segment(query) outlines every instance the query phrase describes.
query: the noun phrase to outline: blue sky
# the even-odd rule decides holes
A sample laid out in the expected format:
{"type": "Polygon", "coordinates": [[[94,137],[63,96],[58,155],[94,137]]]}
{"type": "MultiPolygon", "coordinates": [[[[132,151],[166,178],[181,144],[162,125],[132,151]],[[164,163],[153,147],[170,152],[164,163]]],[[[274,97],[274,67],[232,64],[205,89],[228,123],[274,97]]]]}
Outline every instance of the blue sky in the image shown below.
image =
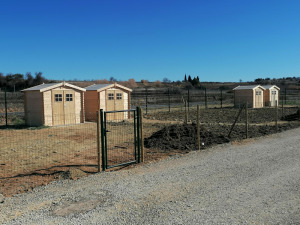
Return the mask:
{"type": "Polygon", "coordinates": [[[300,76],[300,1],[296,0],[259,0],[203,0],[194,1],[186,0],[182,1],[146,0],[100,0],[96,1],[62,0],[41,1],[23,0],[0,0],[0,72],[5,74],[10,73],[42,72],[47,79],[76,79],[80,80],[93,79],[108,79],[112,76],[118,80],[127,80],[132,78],[138,81],[145,79],[150,81],[161,80],[165,77],[175,81],[184,79],[184,74],[200,77],[200,81],[250,81],[256,78],[300,76]]]}

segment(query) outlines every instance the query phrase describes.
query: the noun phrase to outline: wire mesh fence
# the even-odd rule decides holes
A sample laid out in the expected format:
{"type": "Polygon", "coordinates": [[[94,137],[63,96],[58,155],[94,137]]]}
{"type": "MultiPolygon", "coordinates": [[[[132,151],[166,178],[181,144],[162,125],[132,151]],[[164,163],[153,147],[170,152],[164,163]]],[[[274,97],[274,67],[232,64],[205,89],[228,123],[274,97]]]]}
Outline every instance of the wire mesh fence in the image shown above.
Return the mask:
{"type": "Polygon", "coordinates": [[[25,126],[13,127],[8,128],[4,126],[0,128],[0,191],[7,194],[26,190],[47,183],[56,179],[60,179],[67,176],[76,176],[97,172],[97,127],[96,123],[88,122],[86,123],[49,127],[44,126],[40,127],[29,127],[25,126]],[[70,175],[70,170],[75,171],[77,174],[70,175]]]}
{"type": "MultiPolygon", "coordinates": [[[[197,149],[197,105],[200,105],[200,130],[201,148],[205,148],[215,144],[219,144],[242,139],[256,137],[299,126],[299,92],[282,92],[279,101],[278,107],[247,108],[247,112],[242,106],[234,108],[233,94],[218,90],[211,91],[177,90],[163,89],[159,91],[144,90],[139,93],[133,93],[131,100],[132,109],[139,105],[143,108],[145,145],[147,149],[145,153],[146,161],[197,149]]],[[[77,173],[93,173],[98,171],[97,124],[95,119],[84,123],[47,127],[48,126],[34,127],[27,126],[25,118],[22,93],[0,93],[0,192],[10,193],[13,186],[17,186],[21,192],[42,184],[48,183],[63,176],[70,176],[70,169],[76,169],[77,173]]],[[[107,117],[107,160],[109,165],[116,165],[135,160],[136,155],[134,144],[134,117],[133,112],[121,112],[107,117]]],[[[79,115],[67,115],[68,122],[79,115]]],[[[57,120],[62,119],[54,114],[51,119],[57,120]]],[[[84,117],[89,118],[89,114],[84,117]]]]}
{"type": "Polygon", "coordinates": [[[24,101],[23,99],[24,97],[22,92],[0,92],[0,126],[3,125],[18,125],[23,123],[25,122],[21,120],[24,116],[24,101]]]}
{"type": "MultiPolygon", "coordinates": [[[[299,107],[285,107],[281,115],[280,108],[276,107],[258,108],[247,108],[245,106],[238,108],[205,108],[205,106],[200,106],[200,132],[202,148],[205,148],[214,144],[226,143],[226,142],[261,136],[278,132],[300,126],[300,116],[299,107]]],[[[150,124],[152,120],[154,125],[157,121],[164,122],[169,122],[168,129],[164,128],[156,134],[149,137],[145,142],[148,148],[160,148],[172,150],[172,149],[191,150],[198,149],[197,144],[197,117],[198,113],[196,107],[191,107],[190,110],[180,111],[175,111],[167,112],[166,110],[145,115],[144,116],[150,124]]]]}
{"type": "Polygon", "coordinates": [[[197,105],[202,105],[206,107],[220,107],[220,108],[233,106],[233,93],[229,91],[221,90],[194,89],[189,90],[176,88],[146,88],[144,89],[136,89],[132,92],[131,97],[132,97],[131,104],[134,106],[141,106],[146,114],[157,111],[168,111],[179,110],[183,111],[185,107],[185,104],[187,104],[188,109],[197,105]]]}
{"type": "Polygon", "coordinates": [[[112,111],[108,112],[104,112],[104,119],[103,123],[105,133],[103,133],[104,144],[102,153],[105,157],[105,162],[104,169],[116,167],[122,165],[126,165],[137,162],[139,151],[139,145],[137,137],[139,130],[137,125],[138,113],[136,110],[127,110],[120,112],[114,112],[112,111]]]}

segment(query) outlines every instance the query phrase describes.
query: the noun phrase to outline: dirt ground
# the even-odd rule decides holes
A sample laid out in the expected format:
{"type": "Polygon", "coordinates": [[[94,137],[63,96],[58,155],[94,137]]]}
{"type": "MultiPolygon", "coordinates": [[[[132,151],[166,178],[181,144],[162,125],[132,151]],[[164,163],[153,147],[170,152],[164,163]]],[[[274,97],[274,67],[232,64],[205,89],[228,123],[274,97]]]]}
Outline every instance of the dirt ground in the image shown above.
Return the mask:
{"type": "MultiPolygon", "coordinates": [[[[41,129],[23,127],[18,129],[12,127],[8,129],[0,128],[0,191],[3,195],[8,196],[32,190],[35,187],[47,184],[58,179],[76,179],[97,172],[97,127],[95,123],[84,123],[86,124],[52,127],[48,127],[41,129]]],[[[144,115],[143,131],[145,139],[145,163],[166,158],[176,154],[184,154],[197,148],[196,125],[192,123],[183,124],[184,112],[180,111],[172,112],[157,112],[153,114],[144,115]]],[[[228,133],[239,109],[208,109],[201,111],[201,149],[215,145],[245,138],[246,132],[243,113],[233,130],[229,139],[228,133]]],[[[109,159],[111,163],[122,163],[122,160],[131,160],[133,152],[133,131],[132,121],[113,123],[108,124],[109,135],[108,144],[109,159]]],[[[276,111],[264,110],[251,110],[249,118],[250,123],[248,133],[249,138],[270,134],[276,132],[275,122],[276,111]]],[[[296,127],[300,125],[297,116],[290,116],[296,113],[296,108],[284,109],[283,120],[279,121],[278,130],[279,132],[296,127]]],[[[196,113],[193,109],[189,113],[189,120],[195,121],[196,113]]],[[[277,116],[281,118],[280,110],[277,116]]]]}

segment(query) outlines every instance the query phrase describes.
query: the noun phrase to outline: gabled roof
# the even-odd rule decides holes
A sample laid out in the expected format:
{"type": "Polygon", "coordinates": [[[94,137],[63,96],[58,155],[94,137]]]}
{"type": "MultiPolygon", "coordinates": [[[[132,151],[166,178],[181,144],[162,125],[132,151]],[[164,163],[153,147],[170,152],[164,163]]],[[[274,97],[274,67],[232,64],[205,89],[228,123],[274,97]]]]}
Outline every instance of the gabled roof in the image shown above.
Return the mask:
{"type": "Polygon", "coordinates": [[[249,85],[247,86],[238,86],[232,90],[253,90],[257,88],[260,88],[264,90],[266,89],[260,85],[249,85]]]}
{"type": "Polygon", "coordinates": [[[33,87],[22,90],[23,91],[37,91],[42,92],[53,89],[58,87],[65,86],[78,90],[83,91],[87,91],[83,88],[81,88],[77,86],[70,84],[69,84],[65,82],[60,82],[62,83],[51,83],[38,85],[33,87]]]}
{"type": "Polygon", "coordinates": [[[274,85],[264,85],[262,86],[266,89],[276,88],[276,89],[280,90],[280,88],[278,86],[274,85]]]}
{"type": "Polygon", "coordinates": [[[127,91],[132,92],[132,89],[130,89],[122,85],[115,83],[113,84],[94,84],[85,88],[88,91],[95,91],[99,92],[110,88],[119,88],[127,91]]]}

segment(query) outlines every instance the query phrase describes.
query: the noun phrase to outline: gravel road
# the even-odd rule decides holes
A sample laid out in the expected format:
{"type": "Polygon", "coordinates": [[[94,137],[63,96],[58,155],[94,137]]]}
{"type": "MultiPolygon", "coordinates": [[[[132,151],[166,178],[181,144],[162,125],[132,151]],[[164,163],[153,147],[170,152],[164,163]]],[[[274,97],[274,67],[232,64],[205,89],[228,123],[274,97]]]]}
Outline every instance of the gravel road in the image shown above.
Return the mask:
{"type": "Polygon", "coordinates": [[[159,162],[143,165],[139,165],[132,169],[98,174],[75,181],[67,180],[55,182],[47,186],[37,188],[32,192],[4,199],[4,203],[0,203],[0,224],[300,224],[300,128],[262,138],[247,140],[241,143],[234,143],[222,145],[203,151],[197,151],[181,156],[175,156],[159,162]]]}

